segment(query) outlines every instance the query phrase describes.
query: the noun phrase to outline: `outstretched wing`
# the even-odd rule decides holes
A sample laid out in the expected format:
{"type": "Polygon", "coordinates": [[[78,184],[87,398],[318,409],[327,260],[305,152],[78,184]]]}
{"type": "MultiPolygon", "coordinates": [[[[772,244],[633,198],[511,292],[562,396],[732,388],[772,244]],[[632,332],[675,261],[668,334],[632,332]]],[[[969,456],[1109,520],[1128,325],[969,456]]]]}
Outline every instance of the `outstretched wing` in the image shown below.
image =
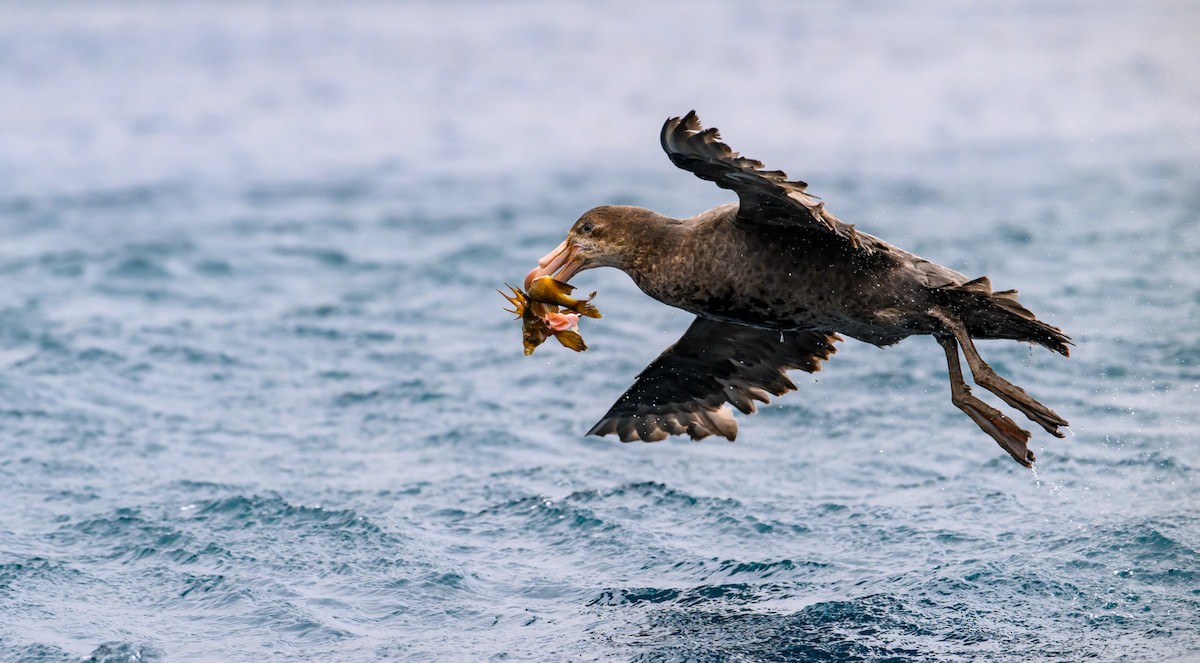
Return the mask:
{"type": "Polygon", "coordinates": [[[769,395],[780,395],[797,388],[784,372],[792,368],[812,372],[820,370],[820,361],[828,359],[836,350],[832,343],[842,340],[837,334],[813,332],[779,332],[714,321],[698,317],[680,339],[640,373],[635,382],[588,433],[595,435],[617,434],[623,441],[660,441],[669,435],[686,434],[697,440],[716,433],[731,440],[736,438],[737,424],[725,403],[731,404],[746,415],[757,410],[754,401],[769,402],[769,395]]]}
{"type": "Polygon", "coordinates": [[[876,249],[873,242],[863,242],[853,226],[842,222],[824,208],[824,204],[805,193],[807,183],[800,181],[789,181],[784,171],[764,170],[762,162],[741,156],[722,141],[716,128],[703,129],[695,111],[690,111],[685,117],[666,120],[660,138],[663,149],[675,165],[717,185],[735,192],[739,198],[738,222],[751,224],[784,226],[807,230],[848,243],[855,249],[872,251],[876,249]]]}

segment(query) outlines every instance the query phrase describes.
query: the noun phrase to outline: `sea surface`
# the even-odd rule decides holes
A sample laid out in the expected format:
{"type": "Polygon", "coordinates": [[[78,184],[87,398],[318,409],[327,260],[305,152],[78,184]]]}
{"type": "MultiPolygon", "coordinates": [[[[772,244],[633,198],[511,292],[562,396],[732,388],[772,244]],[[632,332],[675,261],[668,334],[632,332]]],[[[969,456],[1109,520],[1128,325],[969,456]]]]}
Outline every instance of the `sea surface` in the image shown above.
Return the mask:
{"type": "Polygon", "coordinates": [[[0,3],[0,661],[1099,661],[1200,660],[1200,9],[1193,2],[837,3],[570,3],[460,1],[441,3],[0,3]],[[1069,359],[1013,342],[980,343],[995,368],[1073,422],[1066,440],[1035,431],[1036,472],[1020,467],[950,403],[943,353],[928,337],[883,350],[848,340],[818,375],[794,374],[799,390],[744,418],[739,439],[628,444],[583,435],[651,360],[683,332],[690,316],[652,301],[613,269],[576,276],[606,316],[582,324],[591,351],[578,355],[549,343],[528,359],[495,287],[517,282],[587,208],[604,203],[638,204],[683,217],[733,198],[671,165],[657,145],[662,120],[694,109],[738,150],[805,180],[842,220],[971,276],[985,275],[1076,340],[1069,359]]]}

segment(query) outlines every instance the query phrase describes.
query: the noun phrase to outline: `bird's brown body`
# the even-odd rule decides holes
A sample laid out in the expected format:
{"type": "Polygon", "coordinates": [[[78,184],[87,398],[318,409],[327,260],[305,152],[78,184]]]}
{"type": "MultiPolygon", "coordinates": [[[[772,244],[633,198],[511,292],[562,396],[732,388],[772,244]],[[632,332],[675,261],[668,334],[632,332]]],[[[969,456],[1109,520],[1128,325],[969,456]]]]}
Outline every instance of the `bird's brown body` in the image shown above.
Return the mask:
{"type": "Polygon", "coordinates": [[[860,242],[873,244],[877,250],[868,256],[782,228],[747,228],[736,223],[737,204],[725,205],[686,220],[667,219],[638,208],[599,208],[601,214],[625,216],[650,230],[637,243],[644,250],[624,269],[646,294],[666,304],[709,318],[770,330],[833,331],[876,345],[890,345],[912,334],[931,333],[938,323],[923,313],[931,300],[931,289],[969,281],[965,276],[899,249],[869,235],[858,233],[860,242]]]}
{"type": "Polygon", "coordinates": [[[675,165],[738,193],[739,203],[720,206],[688,219],[674,219],[634,206],[600,206],[580,216],[561,246],[541,260],[525,281],[556,272],[563,281],[582,269],[609,266],[624,270],[648,296],[699,316],[682,339],[651,364],[591,432],[649,441],[684,432],[697,439],[714,433],[733,439],[737,429],[726,402],[749,414],[758,402],[796,388],[785,375],[788,369],[815,371],[833,352],[840,333],[881,347],[914,335],[933,335],[944,348],[950,373],[952,401],[1019,462],[1030,466],[1035,458],[1026,445],[1030,435],[1003,414],[971,395],[958,363],[960,346],[976,382],[1059,438],[1066,421],[993,372],[974,349],[972,338],[1001,338],[1034,342],[1066,355],[1070,341],[1061,331],[1040,321],[1016,301],[1016,291],[993,292],[986,276],[974,280],[843,224],[805,191],[807,186],[731,151],[713,130],[701,131],[695,113],[666,122],[661,143],[675,165]]]}

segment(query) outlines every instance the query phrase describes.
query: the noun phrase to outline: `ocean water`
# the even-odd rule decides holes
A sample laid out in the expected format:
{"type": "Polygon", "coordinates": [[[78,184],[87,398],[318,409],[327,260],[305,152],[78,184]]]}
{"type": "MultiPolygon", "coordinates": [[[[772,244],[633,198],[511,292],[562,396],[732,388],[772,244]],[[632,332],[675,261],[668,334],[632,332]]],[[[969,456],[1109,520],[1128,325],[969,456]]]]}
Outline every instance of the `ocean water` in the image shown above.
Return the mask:
{"type": "Polygon", "coordinates": [[[1196,660],[1200,655],[1200,90],[1200,15],[1190,2],[1027,2],[957,10],[938,3],[456,3],[7,3],[0,6],[0,661],[598,660],[657,661],[1196,660]],[[1021,468],[950,403],[941,349],[925,337],[883,351],[848,340],[818,375],[795,374],[800,389],[741,421],[740,440],[625,445],[583,435],[655,355],[682,333],[690,317],[653,302],[612,269],[578,276],[607,317],[583,323],[591,351],[576,355],[550,343],[529,359],[494,287],[519,279],[585,209],[604,203],[638,204],[683,217],[731,198],[670,165],[656,142],[662,120],[694,108],[737,149],[804,180],[845,221],[972,276],[985,274],[1077,340],[1070,360],[1016,343],[981,343],[994,367],[1073,422],[1066,440],[1035,432],[1036,473],[1021,468]]]}

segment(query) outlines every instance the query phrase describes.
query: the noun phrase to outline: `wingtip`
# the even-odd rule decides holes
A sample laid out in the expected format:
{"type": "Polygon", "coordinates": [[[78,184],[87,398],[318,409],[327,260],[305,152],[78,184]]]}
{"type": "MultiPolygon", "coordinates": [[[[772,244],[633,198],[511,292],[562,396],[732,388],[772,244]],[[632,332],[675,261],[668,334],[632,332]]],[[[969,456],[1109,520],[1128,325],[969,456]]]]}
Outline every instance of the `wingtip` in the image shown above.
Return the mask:
{"type": "Polygon", "coordinates": [[[664,124],[660,136],[660,141],[665,149],[669,152],[671,151],[670,146],[675,140],[679,138],[678,134],[683,133],[685,138],[687,132],[694,132],[700,130],[700,122],[696,111],[693,109],[681,117],[677,116],[669,117],[664,124]]]}
{"type": "Polygon", "coordinates": [[[693,109],[688,112],[683,118],[680,125],[686,130],[696,132],[701,130],[702,124],[695,110],[693,109]]]}
{"type": "Polygon", "coordinates": [[[587,436],[592,436],[603,437],[611,432],[613,432],[610,419],[606,416],[592,426],[585,434],[587,436]]]}

